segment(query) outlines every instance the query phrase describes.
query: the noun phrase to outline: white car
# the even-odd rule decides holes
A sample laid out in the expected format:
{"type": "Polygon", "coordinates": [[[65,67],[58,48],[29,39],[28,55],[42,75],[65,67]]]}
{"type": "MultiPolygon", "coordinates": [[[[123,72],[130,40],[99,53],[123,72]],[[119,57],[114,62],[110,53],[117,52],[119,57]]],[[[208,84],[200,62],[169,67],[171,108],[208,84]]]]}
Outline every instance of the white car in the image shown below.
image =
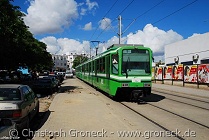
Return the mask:
{"type": "Polygon", "coordinates": [[[65,78],[73,78],[73,73],[71,72],[66,72],[65,74],[65,78]]]}

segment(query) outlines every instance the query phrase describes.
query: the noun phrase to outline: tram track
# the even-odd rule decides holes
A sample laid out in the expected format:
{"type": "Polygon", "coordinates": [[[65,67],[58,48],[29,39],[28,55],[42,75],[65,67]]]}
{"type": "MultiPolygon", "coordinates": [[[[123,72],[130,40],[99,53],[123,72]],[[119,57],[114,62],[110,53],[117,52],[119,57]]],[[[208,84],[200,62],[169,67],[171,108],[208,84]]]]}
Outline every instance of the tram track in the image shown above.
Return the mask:
{"type": "Polygon", "coordinates": [[[145,103],[149,105],[164,111],[179,117],[194,123],[206,128],[209,129],[209,126],[207,126],[198,122],[183,116],[168,110],[158,106],[151,103],[149,103],[143,100],[140,100],[140,103],[145,103]]]}
{"type": "MultiPolygon", "coordinates": [[[[179,95],[169,93],[167,93],[171,91],[164,92],[166,91],[156,90],[152,89],[152,93],[154,91],[155,92],[159,92],[160,93],[169,95],[182,98],[188,99],[201,102],[206,103],[208,103],[209,105],[209,101],[207,101],[196,99],[189,97],[187,97],[179,95]]],[[[197,97],[201,97],[199,96],[197,96],[185,94],[185,95],[197,97]]],[[[172,90],[172,92],[173,92],[173,91],[172,90]]],[[[182,93],[181,92],[181,94],[182,94],[182,93]]],[[[202,96],[202,98],[203,98],[203,97],[202,96]]]]}
{"type": "Polygon", "coordinates": [[[168,132],[169,132],[174,136],[180,140],[186,140],[184,138],[178,135],[177,135],[173,132],[162,125],[153,120],[145,115],[144,115],[141,113],[132,108],[128,105],[124,103],[120,102],[120,104],[132,111],[137,114],[149,121],[159,127],[168,132]]]}
{"type": "MultiPolygon", "coordinates": [[[[141,98],[138,103],[144,104],[154,108],[156,109],[152,109],[150,110],[155,110],[157,113],[156,108],[161,112],[169,113],[171,117],[172,116],[176,116],[175,118],[187,121],[188,122],[190,122],[198,127],[202,127],[203,129],[208,130],[209,128],[209,126],[193,118],[188,117],[183,114],[180,113],[172,110],[166,107],[160,106],[164,104],[159,105],[158,103],[160,100],[159,101],[151,100],[146,101],[146,98],[141,98]],[[156,104],[151,102],[156,102],[156,104]]],[[[193,103],[189,103],[182,101],[185,99],[191,100],[193,102],[197,102],[201,103],[205,105],[209,104],[206,100],[196,99],[191,97],[187,97],[183,95],[182,96],[164,92],[163,92],[158,91],[154,92],[156,96],[153,97],[158,98],[157,96],[158,96],[165,101],[168,100],[181,104],[183,104],[207,111],[209,111],[209,109],[207,108],[192,104],[193,103]],[[178,100],[178,98],[183,98],[183,100],[178,100]],[[166,94],[170,96],[172,96],[167,98],[166,94]],[[173,97],[177,97],[174,99],[173,99],[171,98],[173,97]],[[160,96],[160,94],[157,93],[162,93],[160,96]],[[164,96],[162,96],[162,95],[166,95],[164,96]]],[[[140,108],[136,108],[136,103],[133,104],[129,102],[120,102],[122,105],[136,113],[149,121],[154,124],[166,131],[172,132],[171,131],[172,129],[166,126],[162,121],[155,119],[151,116],[150,116],[145,112],[141,111],[141,109],[140,108]]],[[[184,136],[178,135],[179,136],[175,135],[178,139],[185,139],[184,136]]],[[[174,135],[173,132],[172,135],[174,135]]]]}
{"type": "MultiPolygon", "coordinates": [[[[204,101],[196,99],[191,98],[187,97],[189,98],[186,97],[177,95],[166,93],[161,92],[157,91],[158,92],[151,92],[157,95],[162,95],[160,94],[166,95],[166,94],[170,96],[179,97],[177,98],[182,98],[190,100],[199,102],[203,103],[208,104],[209,107],[209,102],[204,101]]],[[[180,103],[195,107],[201,109],[209,111],[209,108],[203,107],[189,103],[177,100],[178,99],[173,99],[165,96],[165,99],[180,103]]]]}
{"type": "MultiPolygon", "coordinates": [[[[168,131],[174,136],[179,139],[184,140],[185,138],[183,136],[174,134],[173,132],[172,134],[172,131],[165,127],[164,124],[161,123],[151,117],[148,117],[150,116],[144,113],[141,113],[141,111],[134,108],[133,104],[136,104],[136,103],[124,102],[120,102],[120,104],[132,111],[144,118],[151,122],[152,123],[166,131],[168,131]]],[[[180,118],[182,119],[190,122],[197,125],[198,126],[200,126],[206,129],[209,129],[209,126],[206,125],[195,120],[189,118],[177,113],[171,111],[160,106],[156,105],[155,105],[152,103],[150,103],[146,101],[140,99],[139,101],[140,101],[139,103],[148,105],[152,107],[157,108],[157,109],[165,112],[180,118]]],[[[206,110],[207,110],[209,109],[198,107],[197,105],[197,109],[198,108],[206,110]]],[[[192,105],[190,106],[196,107],[196,106],[192,105]]],[[[179,103],[181,103],[180,101],[179,103]]],[[[189,103],[188,105],[190,105],[189,103]]],[[[155,110],[154,108],[153,110],[155,110]]]]}
{"type": "Polygon", "coordinates": [[[207,108],[202,107],[198,106],[188,103],[187,103],[180,101],[168,98],[167,96],[165,99],[169,100],[180,103],[188,105],[201,109],[209,111],[209,109],[207,108]]]}

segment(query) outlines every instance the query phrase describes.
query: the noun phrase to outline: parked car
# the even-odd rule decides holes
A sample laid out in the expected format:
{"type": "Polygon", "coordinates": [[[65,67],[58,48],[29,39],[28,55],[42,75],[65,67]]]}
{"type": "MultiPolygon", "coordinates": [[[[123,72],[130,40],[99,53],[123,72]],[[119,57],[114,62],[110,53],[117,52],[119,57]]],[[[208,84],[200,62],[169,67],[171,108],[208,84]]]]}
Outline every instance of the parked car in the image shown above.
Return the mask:
{"type": "Polygon", "coordinates": [[[18,131],[19,130],[26,128],[29,128],[30,121],[39,113],[39,101],[37,97],[33,91],[30,87],[26,85],[16,84],[1,84],[0,87],[0,118],[3,119],[7,118],[10,119],[16,123],[18,131]]]}
{"type": "Polygon", "coordinates": [[[57,76],[61,77],[60,78],[60,79],[61,84],[64,80],[65,76],[65,72],[57,72],[57,76]]]}
{"type": "Polygon", "coordinates": [[[65,72],[57,72],[57,75],[65,75],[65,72]]]}
{"type": "Polygon", "coordinates": [[[65,73],[65,78],[73,78],[73,73],[70,71],[69,71],[65,73]]]}
{"type": "Polygon", "coordinates": [[[41,77],[37,79],[34,83],[32,87],[35,92],[38,93],[48,94],[48,93],[52,94],[54,91],[58,90],[58,83],[55,78],[46,76],[42,77],[41,77]]]}
{"type": "Polygon", "coordinates": [[[50,74],[46,77],[43,78],[45,78],[49,77],[50,78],[51,76],[52,80],[54,80],[58,85],[59,87],[61,85],[61,81],[60,76],[54,74],[50,74]]]}
{"type": "Polygon", "coordinates": [[[0,139],[11,139],[16,137],[18,135],[16,134],[15,136],[15,134],[11,136],[10,130],[11,131],[15,131],[16,129],[16,125],[12,120],[8,119],[0,119],[0,139]]]}

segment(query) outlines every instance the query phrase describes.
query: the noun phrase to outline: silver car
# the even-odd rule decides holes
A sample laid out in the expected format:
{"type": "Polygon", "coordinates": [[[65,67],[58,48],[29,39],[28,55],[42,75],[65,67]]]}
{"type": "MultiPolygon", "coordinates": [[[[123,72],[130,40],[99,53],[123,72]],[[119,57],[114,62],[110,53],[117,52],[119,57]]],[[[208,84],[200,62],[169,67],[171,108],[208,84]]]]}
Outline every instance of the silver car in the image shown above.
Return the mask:
{"type": "Polygon", "coordinates": [[[7,118],[12,120],[12,121],[16,123],[18,131],[19,130],[26,128],[29,128],[30,121],[39,113],[39,101],[37,97],[30,87],[26,85],[14,84],[0,84],[0,118],[7,118]]]}

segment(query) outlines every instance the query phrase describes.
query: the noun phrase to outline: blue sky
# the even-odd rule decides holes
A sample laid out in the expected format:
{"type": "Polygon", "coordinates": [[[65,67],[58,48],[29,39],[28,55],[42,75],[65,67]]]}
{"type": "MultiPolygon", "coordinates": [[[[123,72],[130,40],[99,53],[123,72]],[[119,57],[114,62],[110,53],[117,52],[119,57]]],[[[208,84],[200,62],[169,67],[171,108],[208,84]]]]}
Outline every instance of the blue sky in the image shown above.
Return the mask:
{"type": "Polygon", "coordinates": [[[94,40],[101,41],[99,48],[99,52],[106,50],[106,48],[114,43],[118,45],[118,20],[117,20],[119,13],[122,17],[122,43],[142,44],[153,49],[155,60],[164,60],[164,49],[165,45],[179,41],[195,35],[203,34],[209,31],[209,0],[14,0],[13,5],[20,6],[20,10],[26,14],[24,20],[26,24],[37,39],[47,44],[47,49],[50,53],[57,54],[82,53],[89,54],[91,49],[93,55],[97,44],[90,42],[94,40]],[[129,23],[131,25],[128,29],[129,23]]]}

